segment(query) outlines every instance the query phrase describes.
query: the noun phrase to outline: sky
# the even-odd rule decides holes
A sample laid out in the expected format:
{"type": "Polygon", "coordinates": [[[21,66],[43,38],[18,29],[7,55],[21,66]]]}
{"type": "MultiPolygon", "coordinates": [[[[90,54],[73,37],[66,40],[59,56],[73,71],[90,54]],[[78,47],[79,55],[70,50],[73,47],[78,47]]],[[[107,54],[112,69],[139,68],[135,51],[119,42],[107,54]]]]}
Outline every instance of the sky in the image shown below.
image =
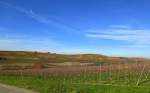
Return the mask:
{"type": "Polygon", "coordinates": [[[101,54],[113,56],[146,57],[150,57],[150,20],[149,22],[150,16],[150,0],[0,0],[0,50],[25,51],[35,51],[63,53],[71,54],[78,53],[82,53],[101,54]]]}

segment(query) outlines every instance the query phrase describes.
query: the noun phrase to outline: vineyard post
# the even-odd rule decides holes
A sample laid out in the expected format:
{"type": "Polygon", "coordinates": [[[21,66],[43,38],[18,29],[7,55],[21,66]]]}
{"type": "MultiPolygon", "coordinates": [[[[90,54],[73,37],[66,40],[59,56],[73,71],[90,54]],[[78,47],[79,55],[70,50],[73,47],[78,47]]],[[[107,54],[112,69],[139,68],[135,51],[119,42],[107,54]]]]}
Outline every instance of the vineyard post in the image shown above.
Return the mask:
{"type": "Polygon", "coordinates": [[[109,64],[109,76],[110,82],[112,79],[112,66],[113,65],[109,64]]]}
{"type": "Polygon", "coordinates": [[[124,80],[126,83],[126,66],[125,61],[123,64],[124,68],[123,73],[124,71],[123,75],[124,73],[124,80]]]}
{"type": "Polygon", "coordinates": [[[129,69],[128,64],[129,63],[125,62],[126,72],[126,81],[129,82],[129,69]]]}
{"type": "Polygon", "coordinates": [[[120,61],[118,64],[118,80],[120,80],[120,61]]]}
{"type": "Polygon", "coordinates": [[[145,69],[146,65],[144,64],[143,68],[137,81],[136,86],[138,86],[142,76],[145,69]]]}
{"type": "Polygon", "coordinates": [[[102,79],[102,70],[101,72],[102,68],[102,65],[100,63],[99,70],[99,76],[100,82],[102,79]]]}
{"type": "Polygon", "coordinates": [[[148,65],[147,73],[145,74],[146,76],[145,75],[147,81],[148,80],[150,79],[148,78],[150,73],[149,66],[150,68],[150,64],[148,64],[148,65]]]}
{"type": "Polygon", "coordinates": [[[132,78],[137,79],[138,75],[139,75],[138,71],[138,67],[140,69],[138,65],[138,63],[136,59],[135,62],[136,62],[135,75],[137,76],[132,78]]]}
{"type": "Polygon", "coordinates": [[[86,76],[87,70],[86,72],[87,68],[86,70],[87,66],[86,64],[84,67],[83,65],[84,71],[84,80],[85,78],[84,83],[86,83],[86,82],[87,74],[86,76]]]}

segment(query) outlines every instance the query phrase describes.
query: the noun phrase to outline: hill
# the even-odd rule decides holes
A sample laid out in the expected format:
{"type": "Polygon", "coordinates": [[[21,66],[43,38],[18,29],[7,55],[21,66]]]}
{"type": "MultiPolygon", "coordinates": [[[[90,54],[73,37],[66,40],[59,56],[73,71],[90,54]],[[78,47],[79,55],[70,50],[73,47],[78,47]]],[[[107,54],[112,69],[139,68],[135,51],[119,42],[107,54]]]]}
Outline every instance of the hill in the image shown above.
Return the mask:
{"type": "Polygon", "coordinates": [[[41,65],[45,67],[58,66],[67,66],[65,65],[73,66],[93,65],[105,64],[114,63],[126,63],[141,62],[145,62],[149,61],[148,59],[140,58],[136,58],[118,57],[111,57],[103,55],[97,54],[76,54],[72,55],[62,54],[51,53],[47,52],[48,53],[37,52],[19,51],[0,51],[0,66],[7,67],[7,68],[21,66],[28,67],[40,65],[41,67],[41,65]]]}

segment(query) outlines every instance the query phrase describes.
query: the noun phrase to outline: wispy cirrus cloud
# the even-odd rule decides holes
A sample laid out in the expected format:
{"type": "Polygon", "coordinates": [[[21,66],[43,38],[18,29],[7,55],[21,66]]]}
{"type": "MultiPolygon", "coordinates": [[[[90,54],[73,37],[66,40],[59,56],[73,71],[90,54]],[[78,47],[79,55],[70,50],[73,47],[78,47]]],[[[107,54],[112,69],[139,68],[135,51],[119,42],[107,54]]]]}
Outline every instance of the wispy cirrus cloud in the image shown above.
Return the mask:
{"type": "Polygon", "coordinates": [[[121,41],[127,43],[127,45],[125,46],[130,47],[135,47],[139,48],[144,47],[149,47],[150,45],[150,41],[149,43],[150,37],[150,29],[139,29],[131,28],[127,26],[115,26],[115,28],[113,27],[107,28],[109,29],[97,30],[91,30],[86,33],[85,36],[89,38],[95,38],[104,39],[117,41],[121,41]]]}
{"type": "Polygon", "coordinates": [[[7,28],[0,27],[0,33],[1,31],[0,38],[0,50],[20,50],[18,51],[22,50],[25,51],[23,50],[31,51],[29,50],[34,51],[35,49],[35,51],[39,50],[37,51],[50,51],[57,50],[55,49],[62,46],[62,43],[59,41],[50,37],[46,37],[41,35],[37,37],[33,37],[32,35],[28,35],[19,33],[13,33],[13,31],[11,29],[7,28]],[[8,33],[5,33],[6,32],[8,33]]]}
{"type": "Polygon", "coordinates": [[[29,40],[22,38],[0,38],[0,44],[1,42],[0,50],[26,50],[30,51],[28,50],[34,51],[38,50],[39,51],[51,51],[55,50],[55,48],[62,46],[60,45],[62,44],[58,43],[58,41],[50,39],[42,38],[35,38],[31,40],[29,40]]]}
{"type": "MultiPolygon", "coordinates": [[[[63,46],[61,45],[63,44],[58,41],[50,38],[50,36],[46,38],[44,38],[46,37],[41,35],[37,37],[35,37],[19,33],[13,33],[13,30],[5,27],[0,27],[0,33],[1,31],[0,38],[0,50],[30,50],[47,51],[53,51],[57,50],[56,48],[63,46]]],[[[0,1],[0,7],[7,8],[15,11],[19,13],[21,13],[31,18],[37,22],[47,25],[56,27],[64,30],[61,31],[74,31],[75,34],[76,32],[78,30],[68,25],[66,25],[62,23],[57,20],[57,21],[46,17],[36,13],[31,9],[29,9],[15,5],[14,5],[10,3],[0,1]]]]}
{"type": "Polygon", "coordinates": [[[119,28],[124,29],[131,28],[131,26],[129,25],[124,25],[120,24],[122,25],[111,25],[108,27],[113,28],[119,28]]]}
{"type": "Polygon", "coordinates": [[[66,31],[71,31],[72,30],[77,32],[79,29],[73,27],[69,25],[67,25],[63,23],[58,20],[57,21],[51,18],[52,19],[43,16],[34,12],[32,9],[26,9],[26,8],[15,5],[8,3],[0,1],[0,5],[1,7],[5,7],[8,8],[13,9],[30,17],[36,21],[44,24],[52,26],[63,29],[66,31]]]}

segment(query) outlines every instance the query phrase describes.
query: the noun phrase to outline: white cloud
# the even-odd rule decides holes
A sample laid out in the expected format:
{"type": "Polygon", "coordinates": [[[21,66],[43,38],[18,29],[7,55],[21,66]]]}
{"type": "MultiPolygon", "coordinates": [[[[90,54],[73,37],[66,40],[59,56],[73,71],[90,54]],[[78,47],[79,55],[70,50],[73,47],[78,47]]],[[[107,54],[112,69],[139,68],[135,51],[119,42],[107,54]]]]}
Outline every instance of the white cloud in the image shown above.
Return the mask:
{"type": "Polygon", "coordinates": [[[132,27],[129,25],[110,25],[109,27],[114,28],[116,28],[127,29],[132,27]]]}
{"type": "Polygon", "coordinates": [[[150,45],[150,41],[149,43],[150,37],[150,30],[148,29],[137,29],[125,28],[127,29],[119,28],[109,28],[111,29],[97,30],[93,30],[93,31],[91,30],[86,33],[85,36],[91,38],[95,38],[104,39],[111,40],[120,41],[124,42],[128,44],[127,46],[130,47],[149,47],[150,45]]]}
{"type": "Polygon", "coordinates": [[[0,48],[0,50],[26,50],[30,51],[28,50],[35,51],[33,50],[44,51],[52,51],[56,49],[54,48],[57,48],[61,46],[63,44],[61,44],[57,41],[55,39],[55,41],[51,39],[41,38],[23,39],[25,38],[10,38],[6,37],[8,38],[0,38],[0,45],[1,43],[0,48]]]}
{"type": "Polygon", "coordinates": [[[32,18],[36,21],[41,23],[53,26],[63,29],[65,29],[65,31],[71,31],[72,30],[77,32],[79,30],[75,28],[70,26],[58,21],[57,19],[57,21],[52,19],[47,18],[36,13],[31,9],[28,10],[28,9],[14,5],[12,5],[12,4],[0,1],[0,6],[5,7],[16,10],[17,11],[21,13],[23,13],[32,18]]]}

